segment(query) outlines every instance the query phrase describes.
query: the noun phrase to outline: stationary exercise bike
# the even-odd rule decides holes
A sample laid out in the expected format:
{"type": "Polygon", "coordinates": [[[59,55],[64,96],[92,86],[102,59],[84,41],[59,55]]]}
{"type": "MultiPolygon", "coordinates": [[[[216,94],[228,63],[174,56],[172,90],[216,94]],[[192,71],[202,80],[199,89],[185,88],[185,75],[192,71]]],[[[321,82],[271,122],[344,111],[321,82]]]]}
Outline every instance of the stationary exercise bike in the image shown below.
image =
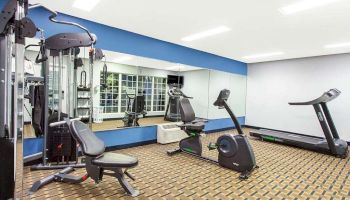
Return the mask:
{"type": "Polygon", "coordinates": [[[226,168],[241,172],[240,179],[247,179],[253,170],[258,167],[256,164],[254,152],[247,138],[244,134],[238,121],[234,114],[226,102],[230,94],[230,90],[224,89],[220,93],[217,99],[214,103],[215,106],[226,109],[234,123],[239,135],[227,134],[223,135],[218,138],[216,143],[209,143],[208,147],[210,151],[216,149],[219,151],[218,161],[202,156],[202,144],[200,138],[200,134],[205,126],[205,121],[195,119],[195,114],[188,98],[184,98],[180,100],[180,109],[181,119],[184,123],[178,126],[186,132],[189,137],[182,139],[179,144],[179,147],[173,150],[167,150],[168,155],[172,155],[176,153],[183,152],[200,158],[206,160],[214,162],[226,168]]]}

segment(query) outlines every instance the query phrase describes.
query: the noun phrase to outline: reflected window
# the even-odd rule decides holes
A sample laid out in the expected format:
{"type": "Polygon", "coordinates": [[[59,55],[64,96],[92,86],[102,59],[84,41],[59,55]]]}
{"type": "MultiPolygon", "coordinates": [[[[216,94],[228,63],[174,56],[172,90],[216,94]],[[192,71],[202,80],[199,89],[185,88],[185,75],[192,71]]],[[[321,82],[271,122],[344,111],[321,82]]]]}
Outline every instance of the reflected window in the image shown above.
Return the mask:
{"type": "MultiPolygon", "coordinates": [[[[104,108],[104,113],[116,113],[118,112],[119,100],[119,73],[112,73],[108,72],[107,74],[107,78],[106,83],[107,87],[105,88],[101,86],[100,89],[100,106],[104,108]]],[[[103,77],[103,73],[102,71],[100,75],[101,80],[101,82],[103,77]]]]}
{"type": "Polygon", "coordinates": [[[143,94],[145,97],[145,107],[146,111],[152,111],[152,77],[150,76],[138,76],[138,89],[139,93],[143,93],[143,94]]]}
{"type": "Polygon", "coordinates": [[[166,97],[166,78],[156,77],[154,77],[154,84],[153,103],[153,111],[165,111],[166,97]]]}
{"type": "Polygon", "coordinates": [[[50,65],[49,72],[49,99],[48,104],[50,109],[57,110],[58,108],[58,104],[59,100],[58,95],[58,78],[59,74],[58,71],[58,67],[56,66],[54,71],[53,65],[50,65]]]}
{"type": "MultiPolygon", "coordinates": [[[[100,87],[100,106],[104,108],[104,113],[122,113],[127,110],[128,100],[127,92],[133,91],[133,95],[138,90],[138,94],[143,93],[145,96],[145,105],[146,111],[165,111],[166,101],[167,78],[163,77],[144,76],[140,76],[129,74],[112,73],[108,72],[107,75],[107,88],[100,87]]],[[[101,80],[102,78],[102,71],[101,73],[101,80]]]]}
{"type": "Polygon", "coordinates": [[[128,92],[126,91],[136,91],[137,82],[136,80],[137,76],[135,75],[126,74],[122,74],[122,78],[121,80],[122,84],[121,97],[121,112],[125,112],[127,110],[128,98],[126,93],[128,92]]]}

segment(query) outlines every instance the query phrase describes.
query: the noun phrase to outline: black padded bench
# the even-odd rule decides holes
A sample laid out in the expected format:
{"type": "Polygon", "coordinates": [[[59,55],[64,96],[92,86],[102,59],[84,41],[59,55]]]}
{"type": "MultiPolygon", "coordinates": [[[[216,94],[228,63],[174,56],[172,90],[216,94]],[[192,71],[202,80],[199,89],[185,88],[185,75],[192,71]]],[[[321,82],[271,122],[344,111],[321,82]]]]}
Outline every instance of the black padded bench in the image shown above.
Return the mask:
{"type": "Polygon", "coordinates": [[[54,181],[65,182],[74,184],[83,182],[90,177],[97,183],[101,182],[104,175],[113,176],[117,179],[128,195],[135,197],[139,195],[139,191],[134,189],[125,179],[125,175],[129,177],[130,179],[135,180],[127,171],[127,169],[134,167],[138,165],[138,159],[134,157],[123,154],[109,152],[105,153],[105,146],[103,141],[96,137],[94,133],[89,128],[87,125],[80,121],[71,121],[67,120],[66,122],[59,122],[56,124],[68,123],[70,131],[73,137],[81,147],[82,152],[85,157],[85,167],[87,174],[81,177],[72,176],[68,174],[74,170],[72,167],[68,167],[57,173],[35,182],[29,192],[30,195],[35,192],[43,186],[54,181]]]}

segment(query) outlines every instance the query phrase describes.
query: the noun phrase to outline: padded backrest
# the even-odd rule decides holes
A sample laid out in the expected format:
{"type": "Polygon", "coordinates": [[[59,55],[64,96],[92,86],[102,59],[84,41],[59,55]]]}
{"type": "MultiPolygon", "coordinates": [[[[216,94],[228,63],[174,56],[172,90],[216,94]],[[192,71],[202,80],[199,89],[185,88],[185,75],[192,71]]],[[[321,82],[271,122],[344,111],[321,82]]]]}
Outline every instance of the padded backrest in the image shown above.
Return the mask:
{"type": "Polygon", "coordinates": [[[180,101],[180,108],[181,120],[185,123],[190,122],[195,120],[195,114],[193,109],[190,103],[189,99],[185,98],[182,98],[180,101]]]}
{"type": "Polygon", "coordinates": [[[83,154],[88,156],[95,157],[100,155],[104,153],[105,149],[105,147],[104,142],[99,139],[95,135],[89,128],[87,125],[80,121],[72,121],[70,125],[70,128],[72,136],[74,137],[81,147],[83,154]]]}

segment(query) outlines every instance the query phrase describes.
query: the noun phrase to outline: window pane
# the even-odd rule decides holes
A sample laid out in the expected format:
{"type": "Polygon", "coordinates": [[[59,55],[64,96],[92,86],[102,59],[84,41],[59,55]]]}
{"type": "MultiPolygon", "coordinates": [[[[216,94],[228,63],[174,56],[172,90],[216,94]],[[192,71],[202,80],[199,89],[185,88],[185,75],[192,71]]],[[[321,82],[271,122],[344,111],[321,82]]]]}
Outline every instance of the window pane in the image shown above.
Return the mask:
{"type": "MultiPolygon", "coordinates": [[[[107,72],[107,88],[105,88],[101,89],[100,100],[100,106],[103,107],[104,107],[104,113],[109,113],[118,112],[118,98],[119,86],[118,88],[119,83],[118,78],[119,80],[119,74],[117,73],[113,73],[109,72],[108,74],[107,72]]],[[[101,77],[102,77],[102,72],[100,73],[101,77]]]]}

